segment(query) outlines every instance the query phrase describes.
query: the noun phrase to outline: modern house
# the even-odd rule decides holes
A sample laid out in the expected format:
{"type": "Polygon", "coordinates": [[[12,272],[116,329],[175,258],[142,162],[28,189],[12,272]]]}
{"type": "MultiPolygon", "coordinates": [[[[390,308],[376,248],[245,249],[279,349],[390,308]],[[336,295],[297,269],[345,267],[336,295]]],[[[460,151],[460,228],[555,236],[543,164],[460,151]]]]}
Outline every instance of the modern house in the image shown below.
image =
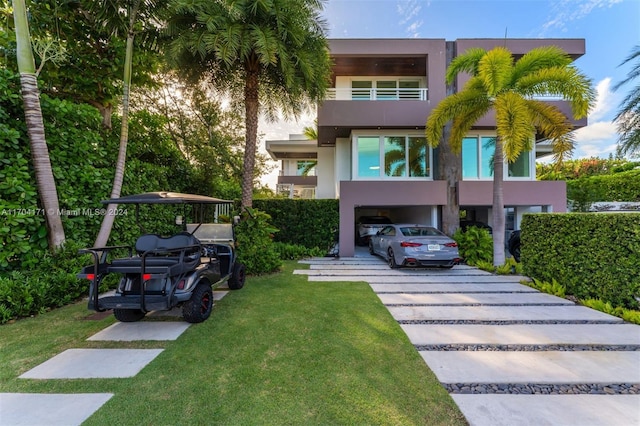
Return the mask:
{"type": "MultiPolygon", "coordinates": [[[[452,58],[472,47],[491,48],[505,45],[517,58],[533,48],[546,45],[555,45],[563,49],[575,60],[585,53],[585,39],[459,39],[455,41],[440,39],[335,39],[328,41],[333,62],[332,86],[325,101],[318,106],[318,141],[310,141],[298,136],[284,141],[267,141],[266,147],[272,158],[283,161],[278,183],[298,194],[322,198],[338,198],[340,202],[340,256],[352,256],[355,248],[355,222],[362,215],[386,215],[396,222],[426,223],[440,228],[442,206],[447,205],[447,182],[438,177],[438,149],[431,149],[426,143],[424,132],[426,120],[430,113],[447,94],[445,71],[452,58]],[[313,165],[313,173],[303,173],[313,165]]],[[[504,199],[508,233],[518,228],[523,212],[566,212],[566,184],[561,181],[535,181],[535,158],[549,153],[549,145],[537,138],[532,151],[524,153],[516,162],[505,165],[504,199]]],[[[489,114],[479,120],[464,140],[461,158],[462,178],[456,185],[455,192],[461,209],[468,219],[491,224],[492,186],[491,158],[493,151],[491,143],[495,135],[495,117],[489,114]]],[[[571,110],[568,102],[549,98],[548,102],[554,103],[570,117],[571,110]]],[[[468,76],[461,75],[452,90],[463,87],[468,76]]],[[[586,119],[572,121],[576,128],[586,126],[586,119]]]]}

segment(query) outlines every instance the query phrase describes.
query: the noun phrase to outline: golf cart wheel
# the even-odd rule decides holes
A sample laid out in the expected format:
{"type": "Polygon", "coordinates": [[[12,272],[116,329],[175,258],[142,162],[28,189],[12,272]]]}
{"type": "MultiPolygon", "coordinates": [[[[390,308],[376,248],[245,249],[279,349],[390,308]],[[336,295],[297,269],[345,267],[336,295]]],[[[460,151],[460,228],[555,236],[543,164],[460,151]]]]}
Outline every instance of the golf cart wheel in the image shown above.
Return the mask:
{"type": "Polygon", "coordinates": [[[200,282],[196,287],[189,301],[186,302],[183,306],[183,318],[190,323],[199,323],[205,321],[210,316],[213,305],[213,296],[211,286],[206,282],[200,282]]]}
{"type": "Polygon", "coordinates": [[[241,289],[244,285],[246,277],[246,268],[244,264],[236,262],[233,268],[232,274],[228,281],[228,287],[233,290],[241,289]]]}
{"type": "Polygon", "coordinates": [[[140,320],[145,317],[145,313],[141,310],[137,309],[114,309],[114,315],[116,319],[122,322],[135,322],[140,320]]]}

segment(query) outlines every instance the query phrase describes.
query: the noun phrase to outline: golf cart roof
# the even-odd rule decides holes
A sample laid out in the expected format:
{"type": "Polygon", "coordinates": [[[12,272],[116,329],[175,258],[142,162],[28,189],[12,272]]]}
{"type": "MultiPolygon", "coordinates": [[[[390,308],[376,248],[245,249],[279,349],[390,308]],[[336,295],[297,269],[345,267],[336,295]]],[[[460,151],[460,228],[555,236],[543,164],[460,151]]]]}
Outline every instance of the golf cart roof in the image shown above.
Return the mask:
{"type": "Polygon", "coordinates": [[[215,198],[201,195],[169,192],[147,192],[149,193],[136,194],[102,201],[103,204],[230,204],[232,201],[215,198]]]}

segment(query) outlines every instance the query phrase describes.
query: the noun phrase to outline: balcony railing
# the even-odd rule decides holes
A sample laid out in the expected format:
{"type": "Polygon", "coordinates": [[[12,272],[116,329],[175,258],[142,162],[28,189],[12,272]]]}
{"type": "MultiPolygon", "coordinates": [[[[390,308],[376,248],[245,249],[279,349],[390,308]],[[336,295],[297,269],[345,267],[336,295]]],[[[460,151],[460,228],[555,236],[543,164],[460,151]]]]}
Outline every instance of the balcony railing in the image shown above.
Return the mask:
{"type": "Polygon", "coordinates": [[[372,89],[350,88],[332,88],[327,90],[327,100],[396,100],[394,101],[413,100],[424,101],[428,100],[428,88],[407,88],[385,89],[372,89]]]}

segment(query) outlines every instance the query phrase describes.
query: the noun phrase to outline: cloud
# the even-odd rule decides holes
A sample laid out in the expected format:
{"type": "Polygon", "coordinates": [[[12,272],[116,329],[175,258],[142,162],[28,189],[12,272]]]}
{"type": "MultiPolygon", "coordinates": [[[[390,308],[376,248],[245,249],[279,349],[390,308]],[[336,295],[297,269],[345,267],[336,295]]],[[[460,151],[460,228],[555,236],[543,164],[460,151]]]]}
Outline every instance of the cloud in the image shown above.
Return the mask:
{"type": "Polygon", "coordinates": [[[596,101],[594,109],[589,113],[589,120],[598,121],[611,114],[615,110],[616,106],[617,98],[611,89],[611,78],[607,77],[596,84],[596,101]]]}
{"type": "MultiPolygon", "coordinates": [[[[412,38],[420,37],[419,30],[424,21],[422,19],[418,19],[422,6],[421,2],[417,0],[399,0],[396,5],[396,10],[400,18],[399,24],[401,27],[405,27],[405,32],[412,38]]],[[[429,2],[427,2],[427,6],[429,6],[429,2]]]]}
{"type": "Polygon", "coordinates": [[[624,0],[562,0],[549,2],[551,5],[551,9],[548,20],[543,25],[543,31],[550,30],[556,30],[565,31],[568,23],[583,19],[596,9],[607,8],[611,7],[616,4],[624,0]]]}

